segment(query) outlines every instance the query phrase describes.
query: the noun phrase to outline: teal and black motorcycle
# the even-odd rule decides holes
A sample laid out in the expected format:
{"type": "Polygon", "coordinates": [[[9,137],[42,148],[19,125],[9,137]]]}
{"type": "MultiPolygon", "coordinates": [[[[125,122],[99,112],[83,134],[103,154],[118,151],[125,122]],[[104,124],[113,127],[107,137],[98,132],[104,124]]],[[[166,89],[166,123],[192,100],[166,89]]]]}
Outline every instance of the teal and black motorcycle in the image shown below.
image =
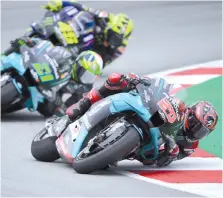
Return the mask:
{"type": "MultiPolygon", "coordinates": [[[[160,130],[161,127],[169,126],[179,126],[179,120],[177,119],[174,100],[168,95],[162,87],[140,83],[135,90],[125,93],[121,93],[110,96],[94,104],[83,116],[71,124],[69,118],[65,116],[61,118],[56,118],[46,122],[46,127],[37,134],[32,141],[31,152],[34,158],[40,161],[51,162],[60,158],[65,162],[72,164],[73,168],[76,172],[84,174],[91,173],[97,170],[103,169],[119,161],[126,159],[133,159],[142,158],[148,160],[156,160],[158,156],[163,150],[158,149],[165,141],[166,134],[164,135],[162,131],[169,133],[165,130],[160,130]]],[[[174,130],[168,135],[174,137],[174,130]]]]}
{"type": "MultiPolygon", "coordinates": [[[[3,114],[8,113],[25,108],[31,111],[38,111],[45,116],[51,116],[48,111],[45,110],[46,101],[57,101],[57,94],[64,85],[69,81],[70,77],[70,68],[63,67],[63,71],[60,70],[59,67],[60,54],[51,53],[54,47],[51,42],[34,38],[32,40],[35,45],[31,47],[24,45],[20,47],[20,53],[15,52],[15,48],[11,47],[2,55],[0,60],[1,76],[0,80],[1,82],[1,113],[3,114]]],[[[67,59],[69,59],[69,53],[62,56],[67,56],[67,59]]]]}

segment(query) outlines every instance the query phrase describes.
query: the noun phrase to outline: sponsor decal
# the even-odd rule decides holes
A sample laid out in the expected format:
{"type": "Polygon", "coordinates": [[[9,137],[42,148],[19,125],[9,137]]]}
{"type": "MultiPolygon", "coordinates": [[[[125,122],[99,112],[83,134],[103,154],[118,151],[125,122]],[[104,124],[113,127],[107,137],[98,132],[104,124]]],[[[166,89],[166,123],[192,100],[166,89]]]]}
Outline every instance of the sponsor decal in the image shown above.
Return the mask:
{"type": "Polygon", "coordinates": [[[164,113],[160,110],[158,110],[159,113],[164,122],[166,122],[166,118],[164,113]]]}
{"type": "Polygon", "coordinates": [[[93,39],[93,35],[91,34],[89,35],[85,37],[84,37],[83,41],[86,42],[88,42],[93,39]]]}
{"type": "Polygon", "coordinates": [[[24,61],[25,63],[29,61],[30,61],[30,57],[28,53],[28,51],[26,51],[23,53],[24,61]]]}
{"type": "Polygon", "coordinates": [[[67,13],[70,17],[71,16],[78,12],[79,11],[75,8],[70,9],[72,10],[67,11],[67,13]]]}
{"type": "Polygon", "coordinates": [[[69,132],[71,135],[71,139],[73,142],[76,138],[78,134],[81,127],[80,122],[79,124],[79,120],[77,120],[77,121],[69,125],[69,132]]]}
{"type": "Polygon", "coordinates": [[[148,103],[151,99],[151,98],[148,94],[147,90],[144,90],[145,102],[148,103]]]}
{"type": "Polygon", "coordinates": [[[171,97],[166,93],[163,94],[166,96],[166,97],[170,102],[173,106],[176,113],[177,118],[178,122],[180,120],[179,111],[179,107],[178,103],[175,99],[171,97]]]}
{"type": "Polygon", "coordinates": [[[155,86],[159,86],[160,80],[160,78],[156,78],[155,82],[155,86]]]}
{"type": "Polygon", "coordinates": [[[56,79],[60,78],[59,77],[58,70],[57,71],[58,65],[58,64],[55,60],[50,58],[49,56],[45,54],[44,56],[50,64],[52,66],[56,79]]]}

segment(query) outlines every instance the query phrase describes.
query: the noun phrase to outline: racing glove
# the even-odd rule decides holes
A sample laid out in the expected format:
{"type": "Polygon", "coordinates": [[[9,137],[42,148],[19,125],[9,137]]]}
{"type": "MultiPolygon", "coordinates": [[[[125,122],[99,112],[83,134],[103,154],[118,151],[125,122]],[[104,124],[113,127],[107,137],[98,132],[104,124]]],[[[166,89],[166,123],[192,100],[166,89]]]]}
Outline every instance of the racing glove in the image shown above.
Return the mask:
{"type": "Polygon", "coordinates": [[[129,73],[131,74],[125,75],[125,79],[128,81],[129,85],[130,88],[133,89],[140,83],[141,83],[145,85],[150,86],[151,84],[150,79],[146,77],[140,77],[137,75],[133,73],[129,73]]]}
{"type": "Polygon", "coordinates": [[[135,89],[136,85],[140,83],[144,83],[145,84],[150,85],[150,81],[147,81],[149,80],[145,78],[141,78],[137,75],[133,73],[130,73],[126,75],[121,74],[117,73],[114,73],[109,76],[108,80],[106,80],[105,85],[105,87],[109,90],[123,91],[127,91],[135,89]]]}
{"type": "Polygon", "coordinates": [[[24,45],[26,45],[30,47],[31,47],[35,44],[33,42],[30,38],[23,36],[25,37],[18,38],[10,42],[11,46],[15,49],[16,52],[20,53],[20,47],[24,45]]]}
{"type": "Polygon", "coordinates": [[[156,165],[160,167],[167,166],[172,162],[176,160],[177,160],[178,154],[179,156],[179,150],[180,152],[179,148],[174,139],[170,138],[168,135],[164,135],[164,137],[166,141],[165,145],[164,143],[164,148],[165,148],[163,152],[160,152],[160,153],[156,161],[156,165]]]}

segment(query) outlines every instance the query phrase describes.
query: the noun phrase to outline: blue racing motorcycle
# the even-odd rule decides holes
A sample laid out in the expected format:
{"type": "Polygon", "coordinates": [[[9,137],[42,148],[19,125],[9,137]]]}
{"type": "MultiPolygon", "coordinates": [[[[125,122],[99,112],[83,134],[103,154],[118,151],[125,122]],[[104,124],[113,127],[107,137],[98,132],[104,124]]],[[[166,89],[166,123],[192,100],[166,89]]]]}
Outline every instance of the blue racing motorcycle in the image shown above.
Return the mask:
{"type": "MultiPolygon", "coordinates": [[[[165,136],[160,128],[170,125],[180,126],[177,119],[173,120],[174,116],[177,112],[173,111],[175,107],[172,99],[165,93],[163,89],[156,86],[146,85],[142,83],[137,85],[135,90],[127,93],[121,93],[110,96],[94,104],[83,116],[71,124],[69,118],[65,116],[61,118],[56,118],[46,122],[46,127],[35,136],[32,142],[31,151],[34,158],[41,161],[50,162],[61,158],[66,162],[71,164],[76,172],[86,174],[102,169],[119,161],[125,159],[133,159],[142,158],[148,160],[155,160],[160,152],[159,148],[166,141],[165,136]],[[171,115],[167,113],[171,111],[171,115]],[[170,122],[174,121],[174,123],[168,123],[170,122]]],[[[168,134],[173,137],[175,134],[168,134]]]]}
{"type": "MultiPolygon", "coordinates": [[[[20,53],[18,53],[11,47],[2,55],[0,60],[1,76],[1,112],[2,114],[11,112],[25,108],[31,111],[38,111],[45,116],[52,116],[45,109],[46,101],[52,101],[52,104],[56,104],[57,94],[62,87],[69,81],[70,77],[70,67],[65,69],[61,72],[58,65],[59,54],[56,55],[51,53],[51,51],[54,47],[51,42],[44,40],[36,39],[32,39],[35,45],[31,47],[24,45],[20,47],[20,53]]],[[[69,54],[67,54],[68,58],[69,60],[69,54]]]]}

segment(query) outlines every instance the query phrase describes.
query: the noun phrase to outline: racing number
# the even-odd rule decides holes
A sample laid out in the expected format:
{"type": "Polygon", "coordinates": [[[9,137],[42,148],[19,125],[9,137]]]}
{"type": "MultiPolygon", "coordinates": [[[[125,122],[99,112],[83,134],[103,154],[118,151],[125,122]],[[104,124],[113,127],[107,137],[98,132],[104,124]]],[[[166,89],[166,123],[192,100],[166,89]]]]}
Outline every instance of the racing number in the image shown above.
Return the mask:
{"type": "Polygon", "coordinates": [[[158,105],[162,110],[166,117],[168,121],[168,122],[173,123],[174,123],[174,122],[177,118],[176,114],[173,107],[170,102],[169,102],[167,98],[163,98],[162,100],[157,103],[158,105]]]}
{"type": "Polygon", "coordinates": [[[52,72],[49,66],[47,66],[49,65],[45,63],[39,64],[41,63],[35,63],[37,64],[33,64],[33,66],[39,76],[40,76],[41,82],[45,82],[54,80],[54,75],[53,77],[52,72]]]}

